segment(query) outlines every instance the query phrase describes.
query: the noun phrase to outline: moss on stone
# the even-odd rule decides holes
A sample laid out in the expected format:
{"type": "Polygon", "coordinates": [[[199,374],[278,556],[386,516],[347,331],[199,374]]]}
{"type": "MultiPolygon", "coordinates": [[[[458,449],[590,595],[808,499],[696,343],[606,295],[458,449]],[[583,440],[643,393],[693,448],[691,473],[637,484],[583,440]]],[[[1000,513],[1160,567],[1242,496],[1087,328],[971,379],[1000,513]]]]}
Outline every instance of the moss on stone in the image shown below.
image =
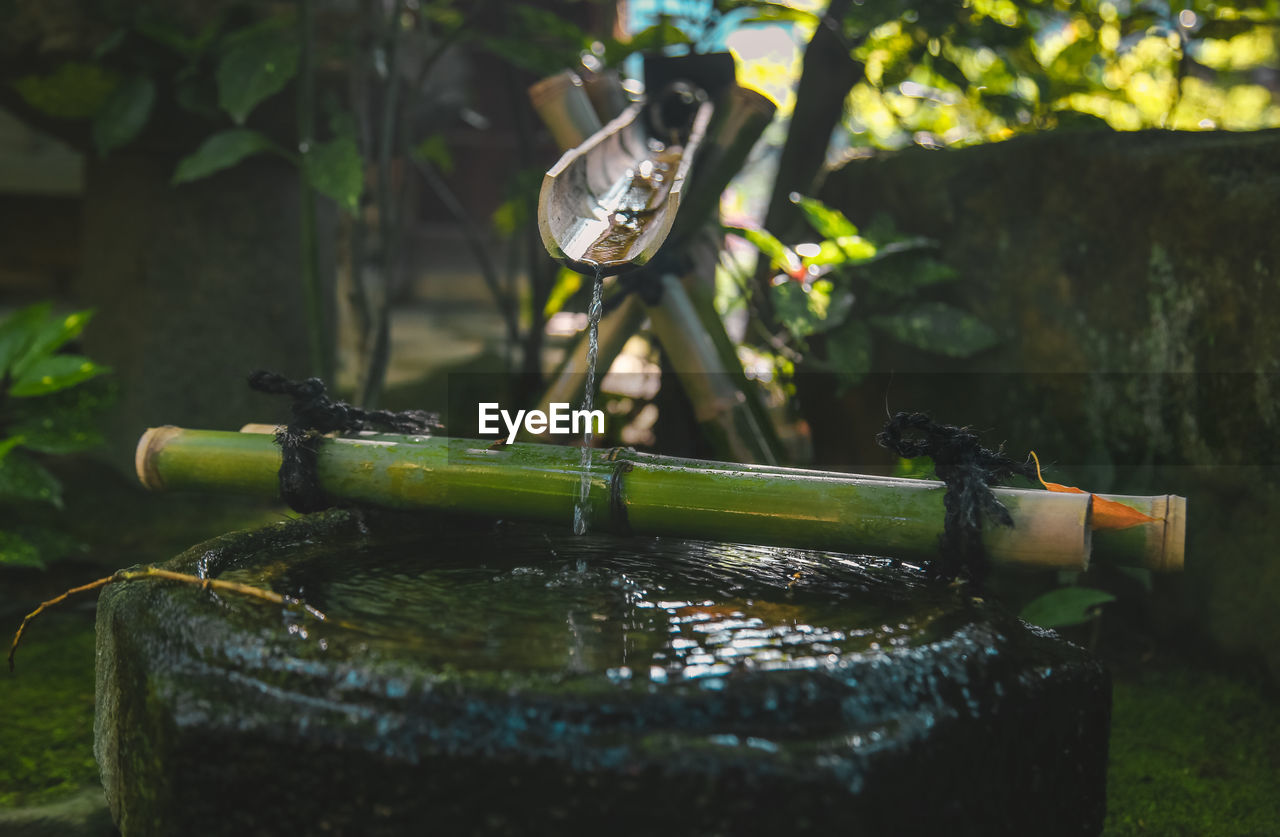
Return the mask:
{"type": "Polygon", "coordinates": [[[45,616],[25,640],[21,651],[23,664],[15,673],[0,673],[0,706],[4,707],[0,730],[0,809],[46,804],[98,782],[98,771],[92,752],[94,707],[94,634],[92,614],[81,611],[45,616]]]}
{"type": "Polygon", "coordinates": [[[1113,707],[1106,835],[1113,837],[1132,835],[1232,835],[1275,834],[1280,828],[1276,800],[1280,799],[1280,708],[1257,687],[1241,680],[1186,668],[1172,668],[1116,679],[1113,685],[1113,707]]]}

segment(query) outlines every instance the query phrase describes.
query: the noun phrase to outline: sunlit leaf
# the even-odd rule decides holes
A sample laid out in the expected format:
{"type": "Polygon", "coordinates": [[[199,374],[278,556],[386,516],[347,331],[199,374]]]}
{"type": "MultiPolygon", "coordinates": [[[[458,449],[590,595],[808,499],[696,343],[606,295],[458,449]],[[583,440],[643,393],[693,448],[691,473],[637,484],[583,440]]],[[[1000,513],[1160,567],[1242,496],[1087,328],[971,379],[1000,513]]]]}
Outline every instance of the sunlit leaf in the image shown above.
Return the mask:
{"type": "Polygon", "coordinates": [[[237,124],[242,124],[255,107],[264,100],[278,92],[296,75],[300,51],[298,39],[291,33],[272,27],[257,30],[250,35],[237,39],[222,56],[216,71],[219,103],[237,124]]]}
{"type": "Polygon", "coordinates": [[[816,231],[826,239],[835,240],[847,237],[857,237],[858,228],[843,215],[840,211],[830,207],[818,200],[792,193],[790,200],[799,208],[816,231]]]}
{"type": "Polygon", "coordinates": [[[568,300],[579,290],[582,284],[582,275],[568,268],[562,267],[557,274],[555,282],[549,294],[544,310],[544,317],[549,318],[560,311],[568,300]]]}
{"type": "Polygon", "coordinates": [[[133,140],[143,128],[151,113],[155,102],[156,90],[154,82],[145,76],[136,75],[128,78],[118,85],[95,118],[92,127],[92,137],[97,151],[102,155],[133,140]]]}
{"type": "Polygon", "coordinates": [[[69,354],[57,354],[41,358],[29,365],[10,387],[9,394],[16,397],[30,397],[43,395],[70,387],[109,371],[106,367],[94,363],[84,356],[69,354]]]}
{"type": "Polygon", "coordinates": [[[1115,596],[1104,591],[1076,586],[1071,586],[1051,591],[1029,602],[1019,614],[1022,619],[1045,628],[1067,627],[1089,621],[1093,617],[1096,607],[1115,600],[1115,596]]]}
{"type": "Polygon", "coordinates": [[[16,312],[0,324],[0,374],[6,371],[15,380],[21,377],[38,360],[54,352],[79,335],[92,316],[92,311],[82,311],[61,315],[53,315],[50,302],[34,304],[16,312]]]}
{"type": "Polygon", "coordinates": [[[725,231],[745,239],[770,259],[772,265],[785,271],[791,278],[799,280],[806,275],[804,266],[800,258],[794,252],[768,231],[759,228],[736,226],[725,226],[725,231]]]}
{"type": "Polygon", "coordinates": [[[818,255],[803,258],[805,266],[840,266],[858,264],[874,259],[877,255],[877,247],[871,242],[859,236],[845,236],[835,240],[825,240],[820,243],[818,255]]]}
{"type": "Polygon", "coordinates": [[[999,337],[991,328],[972,315],[944,303],[925,303],[906,313],[879,316],[871,318],[872,325],[901,342],[919,349],[953,357],[967,357],[989,348],[999,342],[999,337]]]}
{"type": "Polygon", "coordinates": [[[364,183],[364,164],[354,139],[349,137],[339,137],[324,143],[318,144],[304,155],[304,165],[309,182],[318,191],[333,199],[344,210],[352,214],[357,210],[364,183]]]}
{"type": "Polygon", "coordinates": [[[269,151],[281,151],[268,138],[258,132],[247,129],[230,129],[213,135],[206,139],[196,151],[180,160],[172,180],[175,185],[203,178],[235,165],[247,157],[269,151]]]}

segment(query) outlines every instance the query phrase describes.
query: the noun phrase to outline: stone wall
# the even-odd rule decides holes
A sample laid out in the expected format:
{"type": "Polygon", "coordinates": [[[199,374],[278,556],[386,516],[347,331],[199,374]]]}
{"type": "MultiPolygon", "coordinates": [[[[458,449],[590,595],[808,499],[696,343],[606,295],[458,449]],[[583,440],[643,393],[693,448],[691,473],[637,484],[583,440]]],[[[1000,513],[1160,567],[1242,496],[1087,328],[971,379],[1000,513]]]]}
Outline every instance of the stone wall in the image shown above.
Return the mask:
{"type": "MultiPolygon", "coordinates": [[[[300,266],[298,177],[292,165],[267,159],[251,160],[206,179],[174,188],[169,182],[175,161],[166,156],[118,153],[89,165],[83,208],[83,262],[75,291],[76,301],[96,309],[98,315],[84,336],[87,354],[112,367],[120,398],[107,421],[107,453],[112,462],[132,472],[133,448],[145,427],[164,424],[234,430],[248,421],[280,419],[282,406],[250,391],[245,381],[250,370],[265,367],[297,378],[311,374],[300,266]]],[[[333,212],[321,212],[322,272],[332,277],[333,212]]]]}
{"type": "Polygon", "coordinates": [[[944,293],[999,332],[1003,342],[976,357],[956,361],[922,353],[881,338],[873,351],[875,376],[842,397],[819,374],[799,387],[819,458],[854,464],[875,460],[865,440],[889,408],[929,410],[941,421],[972,424],[1019,456],[1032,447],[1058,466],[1050,478],[1100,491],[1185,494],[1190,502],[1186,573],[1156,585],[1156,606],[1162,627],[1185,643],[1209,639],[1212,647],[1280,675],[1280,558],[1276,554],[1280,523],[1272,511],[1280,498],[1280,284],[1280,133],[1102,133],[1044,135],[956,151],[904,150],[851,161],[829,175],[820,196],[861,224],[887,211],[901,230],[938,239],[941,257],[962,274],[944,293]]]}

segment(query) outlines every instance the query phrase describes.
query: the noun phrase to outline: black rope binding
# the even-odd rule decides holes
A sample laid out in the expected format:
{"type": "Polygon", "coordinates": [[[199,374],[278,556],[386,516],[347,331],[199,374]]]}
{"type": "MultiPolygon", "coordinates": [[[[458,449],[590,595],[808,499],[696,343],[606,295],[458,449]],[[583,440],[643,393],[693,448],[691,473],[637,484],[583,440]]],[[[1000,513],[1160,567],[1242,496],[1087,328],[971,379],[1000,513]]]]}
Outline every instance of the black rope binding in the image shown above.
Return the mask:
{"type": "Polygon", "coordinates": [[[435,414],[418,410],[396,412],[381,410],[365,410],[328,397],[324,382],[318,378],[295,381],[267,371],[257,370],[250,374],[248,381],[252,389],[269,394],[286,395],[293,399],[291,422],[277,430],[275,439],[282,449],[282,463],[279,473],[280,496],[296,511],[306,513],[321,510],[332,505],[319,486],[316,468],[319,441],[326,433],[339,432],[373,431],[425,435],[443,427],[435,414]]]}
{"type": "Polygon", "coordinates": [[[983,514],[1000,525],[1013,527],[1014,523],[1008,511],[988,487],[1015,474],[1035,479],[1034,465],[1029,462],[1019,463],[1003,455],[1002,450],[993,451],[980,447],[977,436],[969,429],[936,423],[927,414],[898,412],[875,438],[880,445],[905,458],[928,456],[933,460],[936,474],[946,485],[944,531],[940,539],[940,557],[930,565],[930,574],[948,580],[964,577],[979,586],[984,580],[987,568],[987,557],[982,538],[983,514]]]}

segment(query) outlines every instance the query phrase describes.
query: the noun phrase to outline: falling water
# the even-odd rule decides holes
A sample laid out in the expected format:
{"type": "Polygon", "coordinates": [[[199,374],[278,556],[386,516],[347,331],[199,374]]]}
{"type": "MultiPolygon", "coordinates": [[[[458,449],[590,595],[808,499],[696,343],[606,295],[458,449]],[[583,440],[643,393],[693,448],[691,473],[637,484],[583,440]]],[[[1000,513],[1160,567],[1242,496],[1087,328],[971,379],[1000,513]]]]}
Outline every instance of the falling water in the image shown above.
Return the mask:
{"type": "MultiPolygon", "coordinates": [[[[597,263],[590,307],[588,313],[588,348],[585,387],[581,409],[587,414],[593,409],[596,367],[598,351],[598,327],[602,311],[603,267],[597,263]]],[[[590,471],[592,460],[593,423],[587,419],[580,459],[581,474],[579,495],[575,504],[573,526],[574,533],[578,535],[586,534],[588,527],[588,501],[590,486],[590,471]]]]}

